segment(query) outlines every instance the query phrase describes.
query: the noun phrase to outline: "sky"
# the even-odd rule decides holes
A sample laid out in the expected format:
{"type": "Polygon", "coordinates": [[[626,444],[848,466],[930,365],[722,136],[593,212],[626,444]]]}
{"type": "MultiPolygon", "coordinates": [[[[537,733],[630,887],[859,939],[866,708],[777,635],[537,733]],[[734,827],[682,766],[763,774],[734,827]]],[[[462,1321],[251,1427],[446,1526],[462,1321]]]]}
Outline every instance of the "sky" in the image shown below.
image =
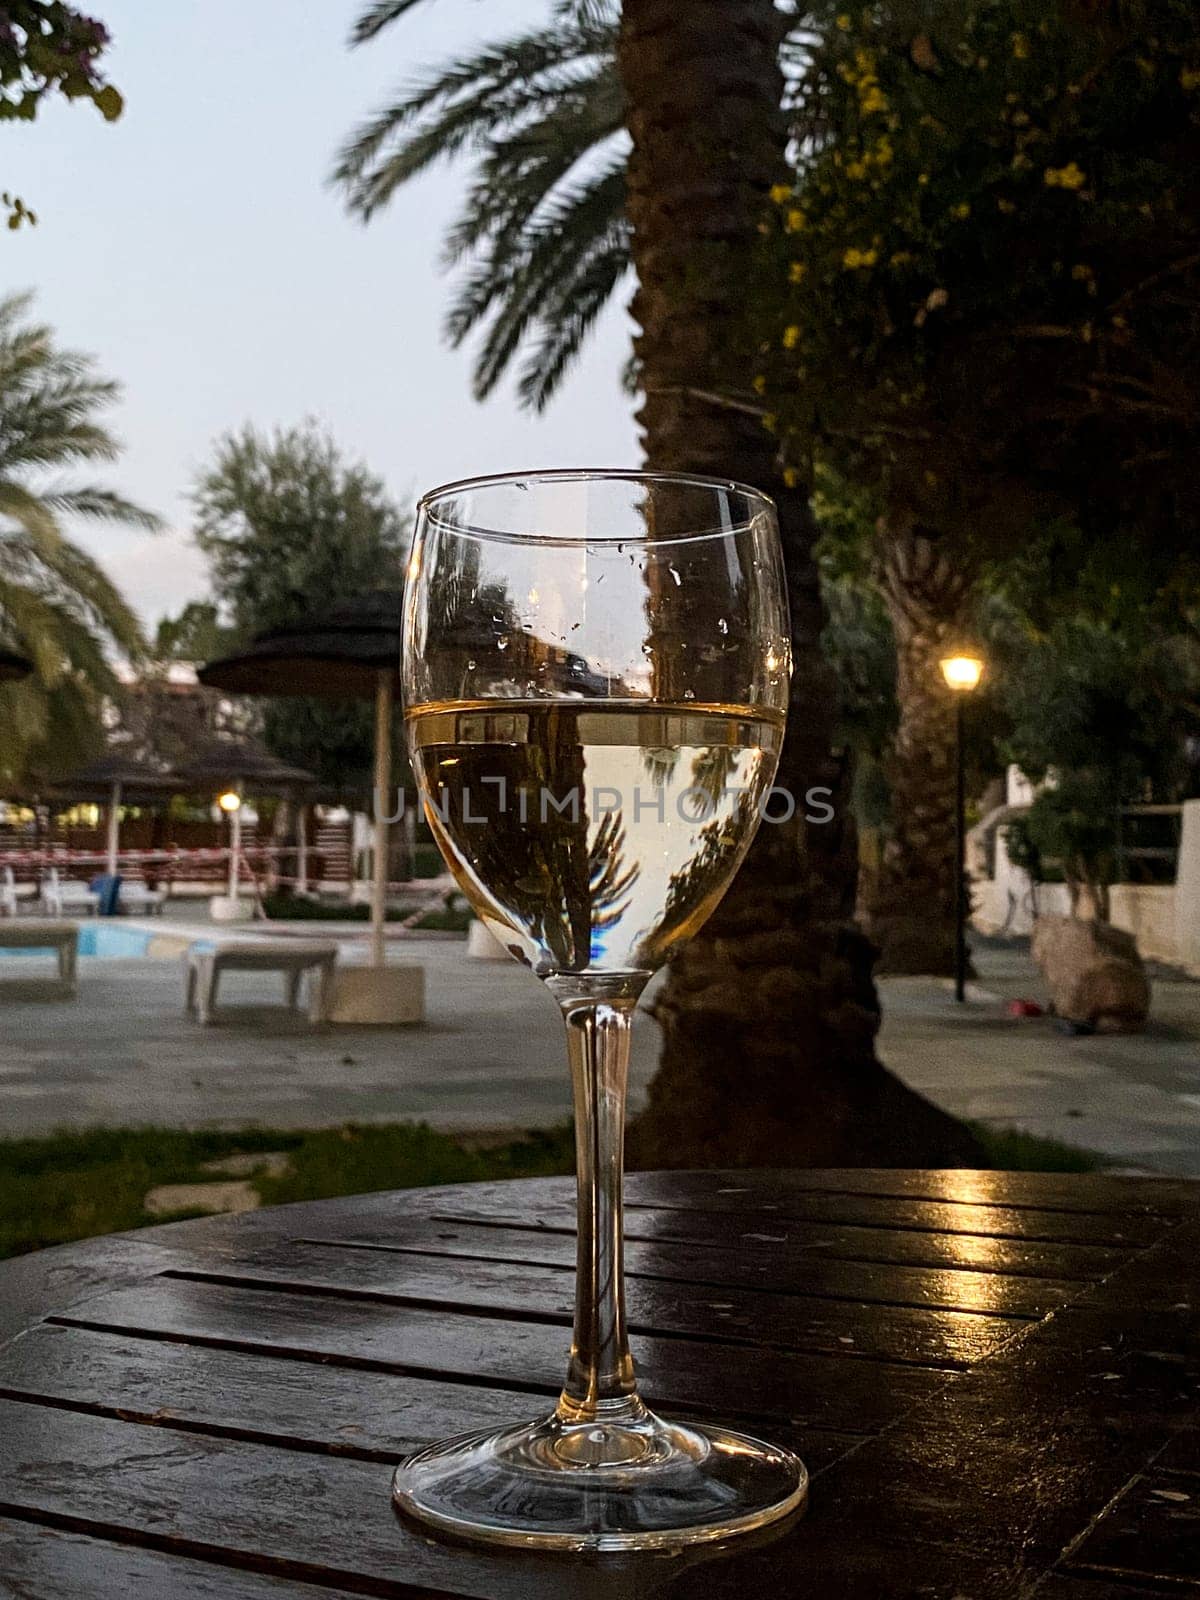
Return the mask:
{"type": "Polygon", "coordinates": [[[440,240],[466,184],[467,167],[442,165],[402,191],[368,228],[348,217],[326,180],[336,148],[355,125],[428,66],[488,39],[545,20],[548,0],[427,0],[373,43],[348,50],[350,24],[366,0],[96,0],[92,8],[114,35],[106,70],[127,101],[123,118],[111,126],[87,103],[49,102],[34,125],[5,124],[2,184],[38,212],[39,226],[3,234],[3,290],[35,289],[38,311],[68,346],[89,352],[125,392],[110,418],[126,449],[107,481],[166,518],[168,531],[155,535],[80,525],[71,531],[98,557],[149,626],[207,591],[204,561],[190,540],[189,486],[219,435],[248,421],[265,429],[315,416],[350,455],[366,460],[403,504],[434,484],[475,473],[546,466],[627,466],[639,459],[631,403],[618,386],[631,331],[623,303],[605,313],[581,362],[542,419],[519,412],[510,386],[481,405],[470,397],[470,352],[448,350],[439,333],[451,286],[439,262],[440,240]]]}

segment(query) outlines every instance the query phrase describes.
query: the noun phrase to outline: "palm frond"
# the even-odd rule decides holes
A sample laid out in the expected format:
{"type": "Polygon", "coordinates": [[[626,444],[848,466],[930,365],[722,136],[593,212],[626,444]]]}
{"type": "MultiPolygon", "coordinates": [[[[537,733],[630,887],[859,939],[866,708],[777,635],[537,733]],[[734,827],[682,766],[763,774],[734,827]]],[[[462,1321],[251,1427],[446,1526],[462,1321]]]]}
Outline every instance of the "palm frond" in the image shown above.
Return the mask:
{"type": "Polygon", "coordinates": [[[344,190],[348,209],[366,221],[402,185],[436,160],[451,158],[473,141],[484,147],[498,132],[535,113],[566,86],[560,76],[597,55],[611,52],[611,35],[604,30],[575,27],[524,34],[452,63],[365,123],[341,150],[330,181],[344,190]]]}
{"type": "Polygon", "coordinates": [[[100,736],[103,703],[120,693],[112,662],[117,652],[136,659],[145,649],[137,617],[96,561],[62,535],[63,519],[85,517],[153,529],[158,519],[110,489],[72,481],[66,474],[77,466],[114,460],[120,447],[102,418],[119,398],[118,386],[100,375],[89,356],[59,347],[50,328],[32,319],[32,297],[23,293],[0,298],[0,633],[14,641],[35,663],[31,677],[0,692],[0,776],[13,783],[36,766],[100,736]],[[50,472],[65,474],[48,482],[50,472]]]}
{"type": "MultiPolygon", "coordinates": [[[[548,403],[625,270],[628,259],[623,148],[613,153],[624,127],[625,105],[615,58],[618,0],[554,0],[551,25],[494,42],[467,56],[448,62],[369,119],[342,148],[332,177],[351,212],[366,222],[407,182],[436,162],[469,154],[475,166],[465,203],[445,237],[443,259],[463,269],[444,327],[455,346],[478,330],[484,334],[473,367],[473,390],[480,399],[492,391],[527,343],[531,346],[517,385],[521,405],[540,410],[548,403]]],[[[379,0],[364,9],[355,28],[355,42],[371,38],[409,10],[416,0],[379,0]]]]}
{"type": "Polygon", "coordinates": [[[540,414],[554,396],[564,376],[578,356],[592,326],[630,269],[628,236],[623,228],[614,232],[580,264],[579,270],[563,281],[557,304],[551,303],[540,314],[539,321],[544,331],[537,345],[523,363],[517,393],[523,405],[540,414]]]}
{"type": "Polygon", "coordinates": [[[40,499],[59,516],[81,517],[99,521],[117,523],[151,532],[160,532],[164,525],[161,516],[126,499],[114,491],[94,486],[73,486],[66,488],[50,488],[42,492],[40,499]]]}
{"type": "MultiPolygon", "coordinates": [[[[480,399],[496,386],[525,336],[541,325],[547,349],[555,345],[554,325],[563,321],[563,285],[580,277],[582,265],[607,245],[607,255],[620,254],[623,260],[609,281],[615,286],[628,260],[628,240],[624,214],[624,162],[611,165],[588,182],[561,193],[504,255],[493,251],[465,286],[465,292],[451,309],[446,334],[455,345],[490,315],[492,319],[474,367],[473,388],[480,399]]],[[[554,378],[539,390],[540,405],[545,406],[566,366],[563,362],[554,378]]],[[[589,313],[585,327],[592,323],[599,307],[589,313]]]]}
{"type": "Polygon", "coordinates": [[[373,0],[354,22],[350,36],[351,46],[361,44],[372,39],[418,4],[420,0],[373,0]]]}

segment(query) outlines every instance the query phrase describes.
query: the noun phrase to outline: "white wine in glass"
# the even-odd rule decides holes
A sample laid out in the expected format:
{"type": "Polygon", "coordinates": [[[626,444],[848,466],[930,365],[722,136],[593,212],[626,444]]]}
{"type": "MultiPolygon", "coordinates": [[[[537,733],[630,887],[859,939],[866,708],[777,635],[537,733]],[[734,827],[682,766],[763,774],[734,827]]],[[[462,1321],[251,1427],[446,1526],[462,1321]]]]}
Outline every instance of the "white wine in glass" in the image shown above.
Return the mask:
{"type": "Polygon", "coordinates": [[[639,1398],[626,1334],[622,1269],[622,1187],[625,1093],[633,1006],[649,978],[705,921],[730,882],[762,818],[777,766],[787,704],[789,653],[786,599],[774,506],[763,494],[735,483],[650,473],[559,471],[479,479],[438,489],[421,500],[405,595],[403,671],[409,750],[428,819],[451,871],[495,938],[543,980],[562,1010],[574,1087],[578,1240],[575,1327],[563,1392],[548,1418],[430,1446],[401,1463],[394,1497],[404,1512],[440,1530],[483,1542],[561,1549],[675,1548],[762,1527],[798,1509],[807,1493],[807,1471],[791,1452],[723,1427],[661,1420],[639,1398]]]}

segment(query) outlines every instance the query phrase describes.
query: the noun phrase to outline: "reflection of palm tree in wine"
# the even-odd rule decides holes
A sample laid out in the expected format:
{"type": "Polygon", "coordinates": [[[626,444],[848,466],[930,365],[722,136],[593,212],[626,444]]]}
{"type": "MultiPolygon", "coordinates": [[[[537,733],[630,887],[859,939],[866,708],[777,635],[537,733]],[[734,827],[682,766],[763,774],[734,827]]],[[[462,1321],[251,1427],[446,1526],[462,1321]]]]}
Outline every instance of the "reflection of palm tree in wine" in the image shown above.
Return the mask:
{"type": "Polygon", "coordinates": [[[692,762],[691,785],[703,794],[707,803],[706,815],[714,813],[719,809],[722,795],[736,768],[737,762],[736,752],[727,746],[714,745],[704,748],[692,762]]]}
{"type": "Polygon", "coordinates": [[[640,877],[641,867],[636,863],[626,869],[624,865],[626,837],[622,814],[619,810],[605,814],[598,828],[590,849],[590,894],[591,926],[593,935],[617,924],[628,907],[628,893],[640,877]]]}
{"type": "MultiPolygon", "coordinates": [[[[712,887],[715,883],[723,891],[728,881],[720,869],[725,860],[736,853],[744,845],[754,800],[749,794],[742,794],[732,812],[723,818],[715,818],[700,830],[701,843],[686,867],[670,876],[661,923],[676,930],[673,942],[677,944],[689,935],[688,921],[698,925],[706,919],[712,907],[712,887]]],[[[699,758],[692,768],[694,773],[703,758],[699,758]]]]}

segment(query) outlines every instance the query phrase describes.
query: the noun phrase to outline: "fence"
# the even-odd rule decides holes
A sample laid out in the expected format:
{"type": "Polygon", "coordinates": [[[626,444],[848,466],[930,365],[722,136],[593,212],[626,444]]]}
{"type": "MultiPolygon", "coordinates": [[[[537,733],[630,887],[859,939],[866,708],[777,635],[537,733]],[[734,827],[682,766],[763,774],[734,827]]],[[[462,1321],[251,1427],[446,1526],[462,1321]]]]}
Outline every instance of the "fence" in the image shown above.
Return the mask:
{"type": "MultiPolygon", "coordinates": [[[[1109,889],[1111,923],[1133,934],[1143,955],[1200,975],[1200,800],[1189,800],[1178,806],[1136,806],[1123,810],[1118,865],[1120,880],[1109,889]]],[[[969,842],[974,926],[985,934],[1029,934],[1035,914],[1066,914],[1070,908],[1066,885],[1050,883],[1034,887],[1027,874],[1009,860],[1003,828],[1025,807],[1011,804],[998,809],[973,829],[969,842]]]]}

